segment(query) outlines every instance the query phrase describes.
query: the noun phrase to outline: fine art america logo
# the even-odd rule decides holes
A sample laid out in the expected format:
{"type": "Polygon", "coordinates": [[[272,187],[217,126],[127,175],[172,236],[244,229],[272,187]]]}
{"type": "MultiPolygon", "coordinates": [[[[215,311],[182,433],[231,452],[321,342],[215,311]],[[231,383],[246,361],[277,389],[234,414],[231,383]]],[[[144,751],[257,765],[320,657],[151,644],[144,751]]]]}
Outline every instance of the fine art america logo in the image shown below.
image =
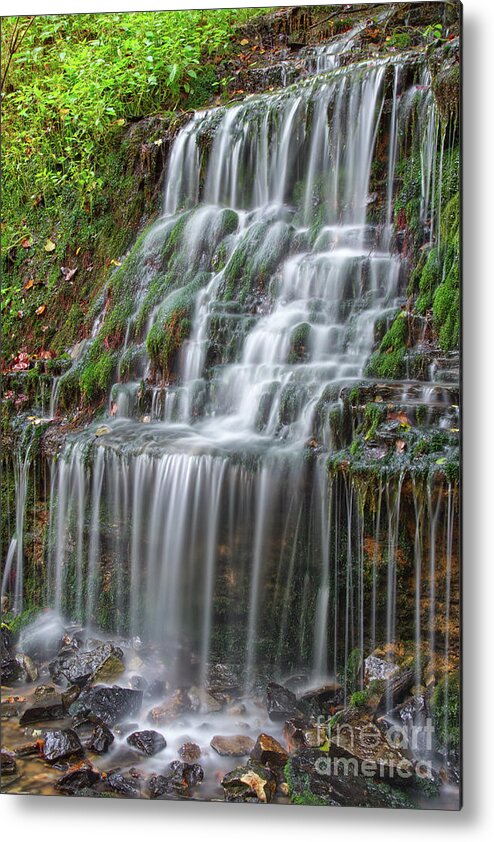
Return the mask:
{"type": "Polygon", "coordinates": [[[401,752],[406,752],[412,756],[417,752],[423,755],[431,752],[433,748],[433,735],[435,730],[431,719],[427,718],[420,726],[392,724],[385,732],[374,723],[370,722],[355,727],[350,723],[335,723],[320,716],[317,723],[317,735],[320,748],[327,751],[329,755],[318,758],[313,766],[320,776],[362,776],[371,778],[394,779],[409,779],[415,776],[429,779],[432,775],[432,762],[423,758],[412,761],[401,752]]]}

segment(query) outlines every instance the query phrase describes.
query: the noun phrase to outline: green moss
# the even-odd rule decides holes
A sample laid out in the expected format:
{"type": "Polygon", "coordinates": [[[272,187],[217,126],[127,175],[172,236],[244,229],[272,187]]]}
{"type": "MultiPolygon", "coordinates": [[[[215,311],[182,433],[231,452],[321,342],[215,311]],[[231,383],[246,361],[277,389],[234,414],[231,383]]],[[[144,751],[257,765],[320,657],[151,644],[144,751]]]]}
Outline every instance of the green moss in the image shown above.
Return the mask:
{"type": "Polygon", "coordinates": [[[386,418],[386,407],[381,403],[368,403],[365,407],[361,433],[363,434],[366,441],[373,439],[379,425],[386,418]]]}
{"type": "Polygon", "coordinates": [[[106,395],[111,384],[112,377],[117,361],[117,354],[104,348],[99,342],[95,342],[91,348],[82,369],[79,379],[80,389],[85,403],[91,403],[100,399],[106,395]]]}
{"type": "Polygon", "coordinates": [[[323,798],[313,793],[310,787],[310,778],[306,773],[299,776],[295,775],[292,766],[292,761],[289,759],[284,768],[284,775],[288,788],[289,797],[292,803],[298,805],[325,806],[327,802],[323,798]]]}
{"type": "Polygon", "coordinates": [[[290,349],[288,358],[288,362],[292,364],[304,362],[308,359],[308,347],[311,330],[310,324],[304,323],[297,326],[292,333],[290,340],[290,349]]]}
{"type": "Polygon", "coordinates": [[[460,744],[460,673],[456,671],[448,675],[445,675],[434,690],[431,701],[431,707],[436,736],[440,746],[450,749],[458,749],[460,744]]]}
{"type": "Polygon", "coordinates": [[[416,302],[416,309],[418,313],[425,314],[427,310],[432,308],[434,293],[440,281],[441,266],[437,249],[433,247],[430,251],[420,276],[419,285],[419,296],[416,302]]]}
{"type": "Polygon", "coordinates": [[[355,691],[351,696],[350,700],[350,704],[355,707],[363,707],[367,705],[369,700],[369,695],[367,690],[361,690],[359,691],[355,691]]]}
{"type": "Polygon", "coordinates": [[[382,340],[378,351],[373,354],[366,367],[366,376],[374,376],[387,379],[396,379],[403,376],[405,371],[405,360],[408,338],[408,330],[407,313],[399,312],[382,340]]]}
{"type": "Polygon", "coordinates": [[[440,346],[446,352],[458,347],[460,335],[460,208],[459,193],[455,193],[446,206],[441,217],[441,233],[444,256],[444,279],[437,288],[433,301],[433,308],[434,326],[438,334],[440,346]]]}

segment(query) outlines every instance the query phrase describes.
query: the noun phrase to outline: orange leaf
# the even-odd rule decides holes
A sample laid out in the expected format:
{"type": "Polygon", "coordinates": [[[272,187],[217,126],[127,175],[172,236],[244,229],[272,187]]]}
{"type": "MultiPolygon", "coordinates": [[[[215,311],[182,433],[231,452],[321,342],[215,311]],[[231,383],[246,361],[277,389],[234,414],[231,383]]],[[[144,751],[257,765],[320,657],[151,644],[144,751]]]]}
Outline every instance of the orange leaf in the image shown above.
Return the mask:
{"type": "Polygon", "coordinates": [[[29,236],[25,237],[21,240],[21,246],[25,249],[26,249],[30,248],[32,244],[29,236]]]}
{"type": "Polygon", "coordinates": [[[27,291],[33,287],[35,282],[34,279],[30,278],[24,286],[24,289],[27,291]]]}
{"type": "Polygon", "coordinates": [[[45,312],[46,308],[46,305],[44,304],[42,305],[36,309],[36,315],[41,315],[45,312]]]}

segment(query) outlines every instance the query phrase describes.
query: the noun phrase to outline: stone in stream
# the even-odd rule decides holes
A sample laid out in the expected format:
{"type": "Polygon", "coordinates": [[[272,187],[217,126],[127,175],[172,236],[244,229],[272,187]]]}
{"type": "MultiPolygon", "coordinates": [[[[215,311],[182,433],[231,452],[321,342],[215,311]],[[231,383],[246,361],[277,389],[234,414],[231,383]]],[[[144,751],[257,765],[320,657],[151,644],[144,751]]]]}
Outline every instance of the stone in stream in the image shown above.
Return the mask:
{"type": "Polygon", "coordinates": [[[112,726],[131,716],[138,716],[142,705],[142,691],[113,686],[114,687],[96,687],[83,691],[77,700],[70,706],[69,711],[71,715],[83,713],[91,713],[100,718],[105,724],[112,726]]]}
{"type": "Polygon", "coordinates": [[[300,712],[297,707],[297,699],[294,693],[281,685],[274,682],[267,684],[266,697],[266,705],[269,716],[271,720],[278,721],[285,720],[296,715],[300,712]]]}
{"type": "Polygon", "coordinates": [[[185,711],[190,710],[191,705],[189,697],[186,691],[182,689],[178,689],[162,704],[151,709],[148,716],[149,720],[154,723],[169,722],[185,711]]]}
{"type": "Polygon", "coordinates": [[[413,778],[413,763],[397,748],[386,737],[378,726],[374,723],[369,715],[353,709],[348,709],[332,730],[330,741],[330,758],[340,758],[350,760],[353,768],[366,777],[382,780],[392,779],[399,783],[411,783],[413,778]]]}
{"type": "Polygon", "coordinates": [[[337,682],[332,682],[326,684],[321,687],[303,693],[300,697],[298,703],[308,704],[317,710],[324,711],[327,707],[336,705],[343,701],[343,688],[341,684],[337,682]]]}
{"type": "Polygon", "coordinates": [[[238,767],[226,775],[221,782],[225,795],[225,800],[231,802],[255,802],[266,803],[270,802],[276,790],[277,785],[275,776],[270,770],[254,761],[250,761],[244,766],[238,767]]]}
{"type": "Polygon", "coordinates": [[[36,698],[40,698],[48,696],[52,696],[52,695],[57,693],[57,688],[52,684],[41,684],[36,687],[33,694],[36,698]]]}
{"type": "Polygon", "coordinates": [[[22,664],[14,657],[7,657],[2,660],[0,666],[1,682],[4,686],[11,687],[23,680],[25,680],[26,674],[22,664]]]}
{"type": "Polygon", "coordinates": [[[16,759],[16,755],[12,752],[5,749],[0,749],[0,771],[1,775],[10,775],[14,774],[17,770],[16,759]]]}
{"type": "Polygon", "coordinates": [[[104,783],[103,790],[107,792],[113,792],[132,798],[140,798],[141,792],[139,783],[134,779],[130,779],[119,773],[112,773],[105,778],[104,783]]]}
{"type": "Polygon", "coordinates": [[[66,715],[66,711],[64,706],[62,697],[56,693],[50,696],[44,696],[35,700],[32,705],[25,710],[19,720],[20,725],[24,725],[44,721],[50,721],[63,719],[66,715]]]}
{"type": "Polygon", "coordinates": [[[84,790],[91,790],[95,785],[101,781],[101,775],[90,764],[86,765],[77,767],[73,769],[69,769],[67,773],[57,780],[54,786],[56,790],[68,795],[74,795],[84,790]]]}
{"type": "Polygon", "coordinates": [[[134,732],[127,737],[127,743],[134,748],[148,756],[152,756],[164,750],[167,744],[165,738],[159,732],[152,730],[146,730],[138,732],[134,732]]]}
{"type": "Polygon", "coordinates": [[[95,725],[91,733],[84,743],[86,749],[100,755],[106,753],[114,741],[114,736],[107,726],[103,723],[95,725]]]}
{"type": "Polygon", "coordinates": [[[26,654],[18,654],[17,659],[21,665],[27,677],[30,682],[35,682],[38,678],[38,669],[32,659],[26,654]]]}
{"type": "Polygon", "coordinates": [[[50,672],[54,680],[59,682],[62,677],[72,685],[85,686],[88,682],[109,681],[117,677],[126,669],[123,660],[123,651],[112,643],[105,643],[88,652],[76,653],[71,652],[67,655],[60,656],[49,665],[50,672]]]}
{"type": "Polygon", "coordinates": [[[190,703],[191,709],[196,712],[209,713],[219,712],[224,705],[210,693],[203,689],[198,687],[191,687],[187,692],[190,703]]]}
{"type": "Polygon", "coordinates": [[[167,796],[180,795],[188,795],[190,790],[202,781],[204,776],[202,767],[198,764],[189,764],[178,761],[175,761],[170,764],[168,772],[162,775],[152,775],[147,782],[147,789],[150,799],[159,799],[167,796]]]}
{"type": "Polygon", "coordinates": [[[246,756],[254,749],[255,745],[254,740],[248,736],[244,735],[222,736],[217,735],[213,737],[210,743],[211,747],[221,756],[237,757],[246,756]]]}
{"type": "Polygon", "coordinates": [[[186,742],[179,748],[178,753],[181,760],[185,762],[190,764],[194,764],[201,756],[201,750],[200,746],[195,743],[191,742],[186,742]]]}
{"type": "Polygon", "coordinates": [[[12,656],[13,652],[13,640],[12,633],[6,625],[2,625],[0,628],[0,662],[12,656]]]}
{"type": "Polygon", "coordinates": [[[288,753],[276,739],[266,733],[261,733],[258,737],[253,749],[250,754],[250,759],[263,765],[267,765],[271,768],[283,767],[286,763],[288,759],[288,753]]]}
{"type": "Polygon", "coordinates": [[[72,756],[79,756],[83,755],[83,748],[78,736],[74,730],[67,729],[65,730],[53,730],[45,733],[42,751],[42,757],[49,762],[53,763],[72,756]]]}

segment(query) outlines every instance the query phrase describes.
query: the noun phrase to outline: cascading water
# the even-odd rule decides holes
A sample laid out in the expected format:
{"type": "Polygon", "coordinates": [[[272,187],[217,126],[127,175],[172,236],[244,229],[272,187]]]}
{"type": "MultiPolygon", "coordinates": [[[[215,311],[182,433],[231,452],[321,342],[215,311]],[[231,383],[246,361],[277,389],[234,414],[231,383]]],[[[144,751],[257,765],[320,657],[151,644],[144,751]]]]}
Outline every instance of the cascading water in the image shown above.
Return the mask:
{"type": "MultiPolygon", "coordinates": [[[[309,78],[288,88],[196,115],[179,133],[169,158],[162,216],[124,263],[120,275],[128,286],[126,323],[104,428],[94,426],[72,437],[53,466],[48,601],[83,623],[102,622],[117,632],[158,641],[170,665],[171,682],[178,686],[187,673],[205,686],[211,664],[220,661],[240,668],[247,689],[264,673],[274,677],[296,667],[318,678],[339,670],[355,647],[394,642],[401,604],[399,532],[404,476],[378,482],[372,515],[363,515],[364,492],[342,476],[328,474],[327,456],[343,446],[341,390],[361,381],[374,344],[376,323],[403,305],[407,275],[406,258],[394,249],[392,231],[393,192],[400,144],[417,112],[422,155],[423,219],[430,219],[438,122],[427,77],[415,60],[379,60],[338,69],[334,49],[308,55],[309,78]],[[372,213],[371,186],[377,139],[388,139],[387,194],[382,215],[372,213]],[[371,593],[364,585],[364,533],[375,538],[371,593]]],[[[416,512],[414,632],[418,675],[424,622],[430,629],[430,647],[434,653],[434,605],[447,597],[435,584],[436,523],[445,495],[415,485],[410,495],[416,512]],[[424,569],[430,568],[429,623],[423,621],[421,582],[424,569]]],[[[453,533],[454,510],[451,487],[446,492],[448,535],[453,533]]],[[[107,318],[104,308],[95,321],[92,342],[97,342],[107,318]]],[[[450,589],[453,540],[449,539],[449,581],[450,589]]],[[[50,412],[55,415],[58,381],[50,412]]]]}

